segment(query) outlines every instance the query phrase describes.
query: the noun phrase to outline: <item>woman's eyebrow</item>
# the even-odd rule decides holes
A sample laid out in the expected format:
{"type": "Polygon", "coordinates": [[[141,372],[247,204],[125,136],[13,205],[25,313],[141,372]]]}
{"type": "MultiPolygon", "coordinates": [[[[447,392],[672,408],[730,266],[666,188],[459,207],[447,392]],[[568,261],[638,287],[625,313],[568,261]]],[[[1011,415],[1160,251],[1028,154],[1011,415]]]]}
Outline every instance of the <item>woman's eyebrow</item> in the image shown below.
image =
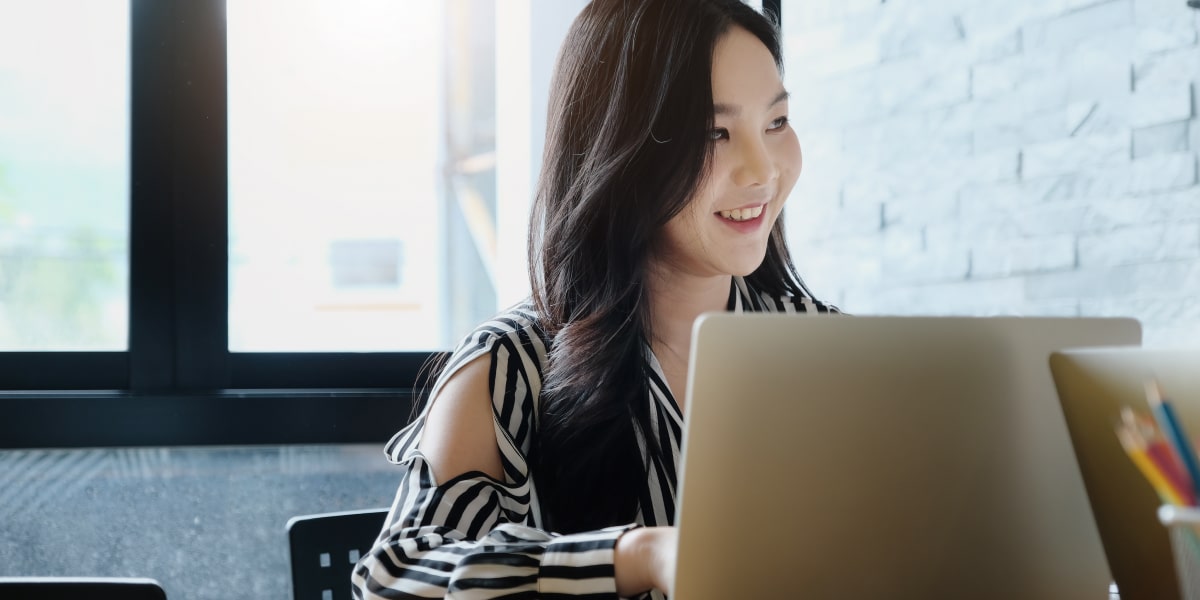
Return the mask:
{"type": "MultiPolygon", "coordinates": [[[[741,112],[741,106],[735,105],[720,103],[714,104],[714,116],[726,115],[727,116],[737,117],[741,112]]],[[[787,90],[782,90],[765,106],[769,109],[789,98],[790,94],[787,90]]]]}

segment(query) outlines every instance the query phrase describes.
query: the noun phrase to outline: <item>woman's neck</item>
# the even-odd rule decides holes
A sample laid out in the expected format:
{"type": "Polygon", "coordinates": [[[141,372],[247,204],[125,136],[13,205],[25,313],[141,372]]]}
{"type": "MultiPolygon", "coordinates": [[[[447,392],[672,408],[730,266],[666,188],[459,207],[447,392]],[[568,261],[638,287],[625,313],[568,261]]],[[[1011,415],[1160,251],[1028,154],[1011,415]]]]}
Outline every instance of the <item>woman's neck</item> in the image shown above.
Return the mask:
{"type": "Polygon", "coordinates": [[[652,282],[649,287],[649,299],[651,306],[652,332],[653,337],[668,342],[672,347],[677,342],[689,342],[694,321],[704,312],[723,311],[727,307],[731,283],[731,278],[726,276],[711,278],[694,278],[678,277],[671,281],[652,282]]]}
{"type": "Polygon", "coordinates": [[[662,366],[673,394],[681,405],[689,355],[693,325],[697,317],[706,312],[723,311],[727,306],[731,282],[731,276],[697,277],[666,269],[652,269],[648,281],[648,296],[651,312],[651,325],[650,338],[651,348],[662,366]]]}

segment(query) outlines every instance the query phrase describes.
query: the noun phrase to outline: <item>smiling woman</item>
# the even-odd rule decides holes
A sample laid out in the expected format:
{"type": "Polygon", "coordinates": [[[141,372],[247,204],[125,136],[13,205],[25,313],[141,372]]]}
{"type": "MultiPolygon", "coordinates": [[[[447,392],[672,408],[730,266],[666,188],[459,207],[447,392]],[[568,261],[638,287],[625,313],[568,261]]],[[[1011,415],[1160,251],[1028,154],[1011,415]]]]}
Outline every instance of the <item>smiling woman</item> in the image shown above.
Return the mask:
{"type": "Polygon", "coordinates": [[[695,191],[693,200],[666,225],[659,259],[673,270],[699,276],[728,273],[749,275],[762,263],[767,241],[802,168],[801,147],[788,121],[788,97],[771,53],[753,34],[737,28],[720,39],[713,54],[712,87],[714,120],[711,134],[712,148],[704,178],[695,191]]]}
{"type": "Polygon", "coordinates": [[[770,20],[738,0],[592,0],[575,20],[558,56],[549,104],[545,153],[532,213],[529,240],[531,298],[480,324],[448,359],[416,419],[387,444],[388,457],[404,471],[388,522],[372,550],[360,560],[353,579],[360,597],[642,595],[660,596],[671,591],[675,549],[674,516],[687,354],[694,319],[707,311],[831,312],[832,308],[812,298],[793,267],[783,238],[781,210],[802,168],[799,144],[788,123],[778,32],[770,20]]]}

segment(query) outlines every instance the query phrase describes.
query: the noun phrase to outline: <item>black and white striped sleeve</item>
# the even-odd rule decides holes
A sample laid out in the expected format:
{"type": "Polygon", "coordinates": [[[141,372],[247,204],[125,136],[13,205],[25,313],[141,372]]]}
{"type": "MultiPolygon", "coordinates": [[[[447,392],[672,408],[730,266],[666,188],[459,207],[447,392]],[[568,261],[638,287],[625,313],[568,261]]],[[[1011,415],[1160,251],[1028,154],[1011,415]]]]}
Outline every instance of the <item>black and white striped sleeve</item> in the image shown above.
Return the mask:
{"type": "Polygon", "coordinates": [[[424,421],[424,413],[394,438],[387,447],[389,458],[405,469],[385,526],[373,548],[359,561],[352,578],[354,596],[364,600],[387,598],[616,598],[614,551],[617,538],[632,526],[562,536],[540,530],[541,519],[526,457],[535,431],[537,395],[540,391],[540,362],[546,355],[538,334],[519,320],[498,319],[482,326],[454,352],[432,393],[461,366],[483,355],[491,355],[491,385],[496,436],[501,455],[505,481],[499,481],[479,472],[468,472],[446,482],[436,482],[431,468],[417,446],[424,421]]]}

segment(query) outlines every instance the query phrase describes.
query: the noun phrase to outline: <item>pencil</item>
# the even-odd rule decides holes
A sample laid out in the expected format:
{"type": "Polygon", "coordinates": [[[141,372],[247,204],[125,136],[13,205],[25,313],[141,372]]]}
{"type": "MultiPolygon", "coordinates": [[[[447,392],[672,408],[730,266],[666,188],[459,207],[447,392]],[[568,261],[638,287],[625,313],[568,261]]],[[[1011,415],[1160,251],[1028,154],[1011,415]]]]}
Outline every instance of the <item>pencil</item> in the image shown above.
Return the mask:
{"type": "Polygon", "coordinates": [[[1200,469],[1195,452],[1169,400],[1163,397],[1162,391],[1157,380],[1152,379],[1146,382],[1147,400],[1152,413],[1159,422],[1160,429],[1172,449],[1182,462],[1191,481],[1193,498],[1200,492],[1196,487],[1200,482],[1200,469]]]}
{"type": "Polygon", "coordinates": [[[1196,501],[1194,489],[1186,473],[1176,458],[1174,453],[1166,442],[1161,438],[1157,438],[1152,441],[1147,441],[1146,452],[1151,461],[1156,465],[1165,478],[1178,493],[1186,506],[1196,506],[1196,501]]]}
{"type": "Polygon", "coordinates": [[[1130,407],[1126,406],[1121,409],[1121,419],[1126,429],[1135,439],[1140,447],[1144,447],[1150,458],[1184,500],[1187,506],[1196,506],[1196,495],[1192,482],[1179,458],[1153,421],[1136,412],[1130,407]]]}
{"type": "Polygon", "coordinates": [[[1181,506],[1185,505],[1183,497],[1176,491],[1150,458],[1144,447],[1139,447],[1138,443],[1131,433],[1121,427],[1117,431],[1118,437],[1124,449],[1136,466],[1162,499],[1171,504],[1181,506]]]}

